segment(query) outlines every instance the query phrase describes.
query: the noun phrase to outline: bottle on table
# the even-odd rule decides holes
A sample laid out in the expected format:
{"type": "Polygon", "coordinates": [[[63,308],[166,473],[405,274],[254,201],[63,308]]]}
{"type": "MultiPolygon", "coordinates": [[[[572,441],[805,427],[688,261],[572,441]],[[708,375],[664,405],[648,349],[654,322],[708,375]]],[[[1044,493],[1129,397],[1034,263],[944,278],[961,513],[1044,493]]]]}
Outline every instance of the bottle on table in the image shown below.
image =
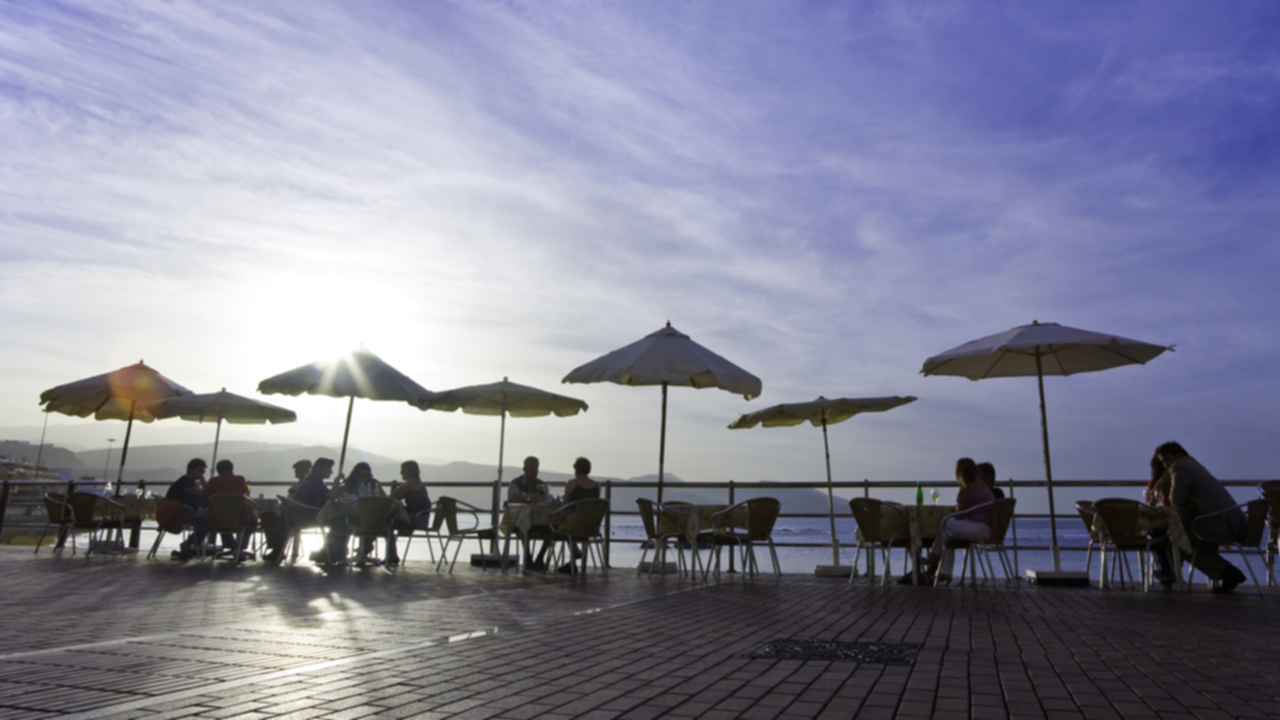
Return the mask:
{"type": "Polygon", "coordinates": [[[916,492],[916,503],[918,507],[923,506],[924,502],[924,495],[921,483],[918,481],[916,492]]]}

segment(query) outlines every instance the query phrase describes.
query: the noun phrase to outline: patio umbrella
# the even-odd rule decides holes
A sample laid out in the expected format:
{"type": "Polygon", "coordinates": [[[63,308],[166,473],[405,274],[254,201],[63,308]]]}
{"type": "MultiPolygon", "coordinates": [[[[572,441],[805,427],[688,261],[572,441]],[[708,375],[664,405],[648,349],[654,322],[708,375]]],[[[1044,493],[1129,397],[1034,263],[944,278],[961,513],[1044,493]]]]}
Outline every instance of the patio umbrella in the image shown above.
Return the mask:
{"type": "Polygon", "coordinates": [[[506,417],[541,417],[553,414],[559,417],[568,417],[588,409],[588,404],[581,400],[548,392],[537,388],[513,383],[505,376],[502,382],[470,386],[433,393],[425,397],[418,404],[419,408],[453,412],[460,409],[467,414],[501,416],[498,479],[500,484],[503,471],[506,417]]]}
{"type": "Polygon", "coordinates": [[[833,560],[833,566],[840,567],[839,545],[836,534],[833,486],[827,430],[828,425],[842,422],[860,413],[869,412],[883,412],[917,400],[912,396],[901,397],[851,398],[828,399],[821,397],[809,402],[776,405],[756,412],[743,415],[729,425],[729,429],[746,429],[761,425],[765,427],[794,426],[807,421],[814,426],[822,426],[828,484],[833,560]]]}
{"type": "Polygon", "coordinates": [[[170,380],[141,362],[115,371],[54,387],[41,393],[40,404],[45,405],[45,412],[56,412],[77,417],[93,416],[98,420],[114,419],[125,420],[128,424],[121,455],[117,481],[118,490],[126,461],[133,420],[152,422],[151,414],[137,410],[140,403],[191,394],[190,390],[170,380]]]}
{"type": "Polygon", "coordinates": [[[1044,375],[1070,375],[1078,373],[1099,371],[1130,364],[1144,364],[1174,346],[1165,346],[1033,320],[1031,325],[1021,326],[967,343],[926,360],[921,371],[923,375],[954,375],[976,380],[999,377],[1038,377],[1043,451],[1047,482],[1051,524],[1051,541],[1055,572],[1061,569],[1056,528],[1052,475],[1043,380],[1044,375]]]}
{"type": "Polygon", "coordinates": [[[662,407],[659,464],[658,503],[662,503],[665,455],[665,438],[668,385],[719,388],[742,396],[749,401],[762,393],[761,380],[693,341],[686,335],[673,328],[668,320],[665,327],[636,342],[607,354],[575,369],[562,379],[562,383],[591,383],[607,381],[629,386],[645,386],[662,385],[662,407]]]}
{"type": "Polygon", "coordinates": [[[332,362],[317,362],[302,366],[266,379],[259,383],[258,392],[265,394],[281,394],[296,396],[303,394],[350,398],[338,471],[342,474],[354,402],[357,397],[380,401],[398,401],[414,404],[431,392],[362,347],[332,362]]]}
{"type": "Polygon", "coordinates": [[[223,388],[220,392],[205,394],[192,394],[141,404],[139,409],[144,410],[157,420],[178,417],[184,420],[202,423],[206,420],[217,420],[217,426],[211,467],[216,467],[221,425],[224,421],[233,424],[278,424],[296,421],[296,413],[291,410],[228,392],[223,388]]]}

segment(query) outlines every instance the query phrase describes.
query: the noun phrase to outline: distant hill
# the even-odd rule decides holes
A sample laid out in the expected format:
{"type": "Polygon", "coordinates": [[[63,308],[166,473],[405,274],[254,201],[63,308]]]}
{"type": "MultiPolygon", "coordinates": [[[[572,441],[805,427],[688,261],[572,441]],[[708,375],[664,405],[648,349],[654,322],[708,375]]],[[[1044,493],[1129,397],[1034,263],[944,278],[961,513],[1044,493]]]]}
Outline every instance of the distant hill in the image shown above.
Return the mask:
{"type": "Polygon", "coordinates": [[[23,441],[5,440],[0,442],[0,456],[5,456],[16,461],[22,461],[34,464],[39,456],[41,466],[49,469],[74,468],[82,466],[86,463],[73,452],[67,449],[50,444],[46,444],[42,451],[39,445],[23,441]]]}

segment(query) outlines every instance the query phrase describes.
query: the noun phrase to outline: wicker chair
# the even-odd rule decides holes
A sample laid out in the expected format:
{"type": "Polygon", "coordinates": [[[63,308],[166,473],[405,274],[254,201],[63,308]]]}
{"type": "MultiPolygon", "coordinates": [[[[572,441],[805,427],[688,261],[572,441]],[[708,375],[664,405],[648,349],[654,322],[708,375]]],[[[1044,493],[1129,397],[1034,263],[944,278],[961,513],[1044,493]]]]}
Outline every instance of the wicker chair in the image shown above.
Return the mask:
{"type": "Polygon", "coordinates": [[[381,539],[389,545],[395,542],[393,531],[393,519],[398,503],[385,495],[358,498],[351,506],[348,512],[348,521],[351,533],[349,541],[358,542],[359,551],[356,564],[370,564],[388,566],[380,559],[367,557],[367,550],[376,550],[376,542],[381,539]]]}
{"type": "MultiPolygon", "coordinates": [[[[1191,524],[1191,533],[1199,542],[1216,544],[1232,548],[1239,553],[1259,594],[1264,595],[1263,591],[1248,560],[1248,552],[1255,552],[1266,562],[1266,552],[1263,547],[1266,540],[1266,522],[1271,509],[1271,501],[1264,499],[1257,499],[1220,511],[1195,518],[1191,524]],[[1236,508],[1246,509],[1247,529],[1244,539],[1238,541],[1211,535],[1203,530],[1205,521],[1222,516],[1236,508]]],[[[1191,559],[1192,567],[1187,577],[1188,590],[1195,570],[1195,552],[1191,559]]]]}
{"type": "Polygon", "coordinates": [[[109,536],[112,530],[116,531],[117,538],[122,537],[124,528],[124,506],[105,496],[86,492],[72,492],[68,500],[74,517],[71,533],[74,554],[76,547],[74,530],[88,531],[89,537],[86,557],[95,552],[118,552],[119,550],[103,537],[104,531],[109,536]]]}
{"type": "Polygon", "coordinates": [[[984,576],[984,584],[988,576],[995,584],[995,572],[989,556],[994,551],[1001,562],[1006,586],[1013,584],[1020,589],[1020,579],[1016,566],[1009,560],[1004,541],[1015,515],[1016,498],[1005,498],[994,501],[990,535],[987,541],[974,543],[974,547],[979,553],[977,559],[985,561],[984,576]]]}
{"type": "MultiPolygon", "coordinates": [[[[848,501],[856,522],[859,536],[857,552],[860,556],[864,549],[867,554],[868,573],[872,565],[872,554],[876,548],[881,550],[883,567],[882,584],[888,584],[890,577],[890,552],[893,547],[910,548],[911,540],[910,534],[895,535],[885,522],[886,514],[892,512],[905,512],[905,507],[897,503],[883,501],[871,498],[855,498],[848,501]]],[[[854,567],[850,577],[850,585],[857,576],[857,557],[855,557],[854,567]]],[[[904,556],[904,573],[910,555],[909,551],[904,556]]],[[[907,534],[905,515],[901,530],[907,534]]]]}
{"type": "Polygon", "coordinates": [[[181,522],[181,511],[184,506],[183,502],[161,497],[157,502],[156,516],[157,532],[155,540],[147,555],[148,560],[154,559],[165,535],[170,534],[181,535],[185,533],[189,535],[194,529],[194,525],[189,523],[185,524],[181,522]]]}
{"type": "Polygon", "coordinates": [[[609,500],[601,498],[588,498],[569,503],[558,509],[551,517],[551,535],[553,542],[559,543],[557,565],[564,560],[566,549],[577,543],[583,543],[581,572],[585,574],[589,561],[597,561],[599,568],[605,569],[602,545],[603,541],[601,526],[610,509],[609,500]],[[597,557],[592,556],[593,543],[597,557]]]}
{"type": "Polygon", "coordinates": [[[1096,512],[1092,501],[1083,500],[1076,502],[1076,509],[1089,534],[1089,542],[1087,548],[1085,573],[1087,577],[1091,567],[1091,561],[1095,545],[1101,547],[1103,543],[1103,537],[1095,525],[1096,512]]]}
{"type": "MultiPolygon", "coordinates": [[[[775,574],[780,580],[781,571],[771,533],[781,509],[781,503],[775,498],[753,498],[716,513],[712,517],[712,531],[711,539],[716,557],[715,572],[719,575],[722,548],[728,546],[740,550],[743,569],[749,575],[759,574],[759,570],[755,552],[755,544],[766,543],[770,552],[775,574]]],[[[704,571],[704,580],[709,576],[709,561],[704,571]]]]}
{"type": "Polygon", "coordinates": [[[235,533],[236,545],[228,559],[238,564],[247,558],[244,554],[245,547],[250,544],[253,531],[257,527],[256,506],[247,496],[233,493],[220,493],[209,496],[209,513],[207,519],[207,533],[205,537],[206,544],[212,538],[221,533],[235,533]]]}
{"type": "MultiPolygon", "coordinates": [[[[463,543],[468,540],[487,541],[497,538],[497,529],[493,527],[480,528],[480,515],[486,511],[463,501],[447,496],[441,496],[435,503],[431,529],[427,534],[428,539],[436,539],[440,544],[441,555],[437,563],[437,572],[441,571],[446,561],[449,561],[449,573],[452,574],[459,553],[463,543]],[[459,511],[472,517],[471,527],[460,527],[458,520],[459,511]],[[456,546],[452,559],[448,557],[448,547],[456,542],[456,546]]],[[[501,571],[506,572],[506,553],[503,552],[500,562],[501,571]]],[[[482,568],[487,572],[487,567],[482,568]]]]}
{"type": "Polygon", "coordinates": [[[291,565],[296,563],[300,553],[302,532],[310,530],[320,533],[322,540],[325,536],[324,527],[318,524],[317,518],[320,508],[304,504],[285,496],[277,495],[280,505],[280,512],[288,531],[286,546],[280,550],[280,557],[284,556],[286,549],[290,554],[291,565]]]}
{"type": "MultiPolygon", "coordinates": [[[[666,505],[660,506],[648,499],[637,498],[636,501],[647,538],[637,570],[637,574],[641,573],[651,545],[654,552],[654,558],[649,567],[649,577],[652,577],[654,565],[664,562],[668,545],[673,545],[677,552],[677,566],[680,573],[688,572],[681,542],[682,534],[674,531],[674,526],[681,523],[672,522],[682,514],[687,519],[687,511],[678,506],[666,505]],[[667,518],[668,522],[662,522],[660,527],[659,518],[667,518]]],[[[693,550],[696,564],[696,546],[693,550]]]]}
{"type": "Polygon", "coordinates": [[[1102,528],[1102,559],[1099,587],[1108,587],[1113,577],[1118,573],[1122,589],[1126,571],[1132,583],[1133,575],[1126,553],[1135,551],[1138,555],[1143,592],[1149,590],[1154,581],[1155,558],[1151,556],[1156,552],[1167,552],[1170,544],[1168,536],[1150,538],[1139,524],[1139,515],[1145,506],[1136,500],[1120,498],[1100,499],[1093,504],[1102,528]],[[1119,555],[1119,562],[1107,561],[1107,548],[1119,555]]]}
{"type": "Polygon", "coordinates": [[[1264,560],[1266,566],[1269,586],[1274,586],[1276,582],[1274,571],[1276,557],[1280,549],[1280,480],[1272,480],[1260,484],[1258,489],[1260,496],[1268,500],[1270,504],[1270,514],[1269,518],[1270,534],[1267,542],[1264,560]]]}
{"type": "MultiPolygon", "coordinates": [[[[984,576],[984,583],[988,576],[988,568],[984,567],[980,561],[981,547],[985,541],[963,539],[954,537],[948,537],[943,546],[943,552],[961,550],[965,552],[960,571],[956,577],[962,586],[967,568],[970,578],[970,587],[977,587],[977,571],[981,569],[984,576]]],[[[962,519],[980,509],[987,508],[992,508],[994,522],[994,506],[997,501],[991,501],[967,508],[962,511],[951,513],[944,517],[939,525],[939,532],[949,519],[962,519]]],[[[934,577],[934,583],[935,587],[943,582],[943,573],[939,572],[934,577]]],[[[993,526],[988,538],[995,538],[993,526]]],[[[1003,535],[999,540],[1003,545],[1003,535]]]]}
{"type": "MultiPolygon", "coordinates": [[[[67,501],[65,495],[60,493],[45,493],[43,499],[48,520],[35,547],[35,553],[37,555],[50,527],[57,526],[58,530],[55,542],[65,539],[66,535],[73,533],[74,515],[71,505],[67,501]]],[[[55,545],[55,551],[61,551],[61,545],[55,545]]]]}

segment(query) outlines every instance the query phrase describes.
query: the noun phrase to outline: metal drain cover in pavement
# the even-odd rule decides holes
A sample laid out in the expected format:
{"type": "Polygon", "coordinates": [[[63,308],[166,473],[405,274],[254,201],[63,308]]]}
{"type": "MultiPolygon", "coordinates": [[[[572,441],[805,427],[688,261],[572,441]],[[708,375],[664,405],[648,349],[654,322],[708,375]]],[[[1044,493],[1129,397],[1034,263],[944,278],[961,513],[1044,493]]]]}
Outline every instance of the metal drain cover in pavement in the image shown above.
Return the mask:
{"type": "Polygon", "coordinates": [[[919,644],[897,644],[789,639],[773,640],[748,654],[748,658],[782,659],[789,660],[835,660],[898,665],[912,665],[919,649],[919,644]]]}

